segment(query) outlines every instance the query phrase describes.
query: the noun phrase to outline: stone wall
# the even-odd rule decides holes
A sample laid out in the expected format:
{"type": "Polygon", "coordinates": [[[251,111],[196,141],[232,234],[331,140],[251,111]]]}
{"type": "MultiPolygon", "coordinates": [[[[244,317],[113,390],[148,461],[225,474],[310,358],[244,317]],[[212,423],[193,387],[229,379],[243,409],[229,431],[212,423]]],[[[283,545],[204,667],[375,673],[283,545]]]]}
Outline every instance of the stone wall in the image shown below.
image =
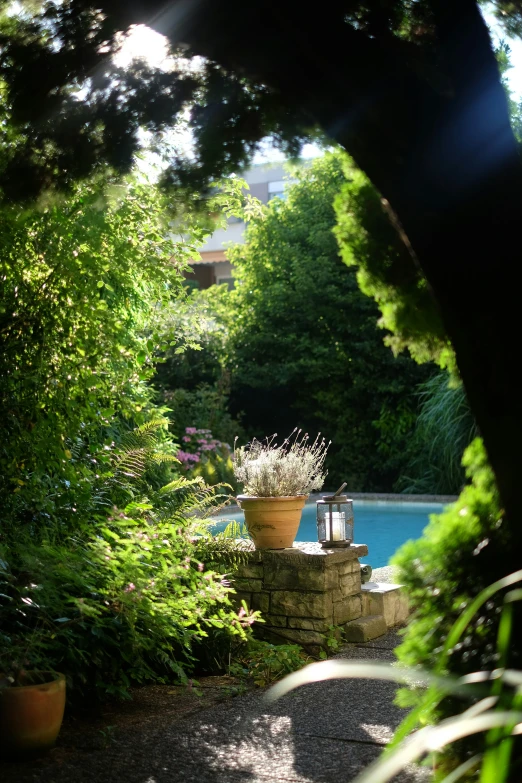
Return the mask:
{"type": "Polygon", "coordinates": [[[353,545],[346,548],[323,550],[318,543],[296,543],[292,549],[252,551],[247,563],[239,568],[234,583],[239,601],[245,600],[249,607],[261,611],[265,623],[256,627],[257,633],[265,638],[280,642],[286,641],[298,643],[314,652],[326,646],[326,636],[332,626],[339,628],[363,616],[363,604],[359,558],[368,555],[367,545],[353,545]]]}

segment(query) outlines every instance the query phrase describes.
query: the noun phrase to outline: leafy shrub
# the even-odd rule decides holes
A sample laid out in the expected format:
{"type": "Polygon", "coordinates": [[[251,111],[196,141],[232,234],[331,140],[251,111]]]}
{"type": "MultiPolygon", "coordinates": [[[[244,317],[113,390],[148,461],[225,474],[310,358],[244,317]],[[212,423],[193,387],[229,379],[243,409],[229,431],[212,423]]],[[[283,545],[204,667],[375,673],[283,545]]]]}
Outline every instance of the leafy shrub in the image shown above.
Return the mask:
{"type": "Polygon", "coordinates": [[[1,550],[0,571],[0,588],[2,607],[2,629],[0,633],[0,670],[26,667],[61,671],[66,674],[73,694],[125,695],[130,684],[185,679],[196,663],[192,651],[193,645],[215,629],[228,636],[245,637],[244,629],[253,621],[249,615],[239,616],[230,603],[231,589],[221,575],[197,558],[194,536],[202,522],[191,520],[195,512],[209,511],[215,495],[200,482],[180,478],[150,497],[149,502],[132,503],[122,510],[115,508],[107,519],[97,518],[89,528],[55,541],[45,540],[37,544],[31,537],[22,537],[18,543],[1,550]]]}
{"type": "MultiPolygon", "coordinates": [[[[450,628],[469,601],[491,582],[509,572],[510,559],[509,554],[509,534],[503,518],[493,474],[488,464],[482,442],[477,438],[465,453],[464,463],[472,483],[465,487],[458,500],[440,515],[433,515],[421,539],[404,543],[393,560],[400,570],[400,580],[406,584],[414,613],[406,631],[405,640],[399,649],[400,659],[407,664],[425,663],[431,666],[436,663],[438,652],[450,628]]],[[[494,661],[497,605],[492,603],[481,616],[458,649],[453,650],[449,659],[450,670],[464,673],[489,666],[494,661]]]]}
{"type": "Polygon", "coordinates": [[[251,640],[247,643],[242,645],[236,650],[234,662],[229,666],[229,673],[235,676],[250,679],[257,687],[266,687],[282,677],[301,668],[310,660],[299,645],[291,644],[275,645],[265,641],[251,640]]]}
{"type": "Polygon", "coordinates": [[[236,483],[234,478],[231,447],[227,444],[213,438],[210,430],[193,427],[185,427],[185,433],[181,439],[183,448],[176,455],[185,473],[190,476],[200,476],[208,483],[226,485],[235,487],[236,483]]]}
{"type": "MultiPolygon", "coordinates": [[[[400,570],[399,578],[406,586],[413,612],[402,643],[397,652],[400,661],[409,666],[437,668],[452,627],[477,595],[491,583],[518,569],[519,553],[513,542],[513,535],[505,522],[496,485],[481,440],[477,438],[465,452],[464,462],[471,484],[465,487],[458,500],[440,515],[433,516],[421,539],[406,543],[394,558],[400,570]]],[[[449,648],[443,671],[460,676],[483,670],[495,669],[499,664],[497,641],[500,615],[505,591],[500,591],[490,597],[468,623],[465,635],[449,648]]],[[[522,631],[520,606],[514,609],[513,632],[506,660],[507,667],[521,669],[522,631]]],[[[457,714],[461,707],[457,700],[449,696],[422,713],[422,721],[427,722],[457,714]]],[[[423,694],[409,691],[401,693],[401,704],[405,706],[419,704],[423,694]]],[[[459,751],[461,759],[467,751],[459,751]]]]}
{"type": "MultiPolygon", "coordinates": [[[[418,402],[410,391],[432,371],[405,356],[396,356],[384,344],[385,333],[379,326],[379,307],[358,288],[356,270],[344,264],[334,233],[336,218],[333,202],[340,190],[354,179],[355,169],[346,162],[345,156],[337,152],[317,158],[311,165],[292,173],[298,181],[288,189],[286,200],[272,199],[261,215],[249,221],[245,244],[235,246],[226,252],[235,265],[236,289],[230,293],[229,338],[226,344],[227,366],[230,373],[230,408],[234,416],[240,411],[250,437],[262,438],[266,432],[287,432],[289,420],[308,431],[321,431],[332,443],[326,463],[329,487],[334,490],[345,480],[352,491],[391,491],[405,463],[406,446],[413,427],[418,402]],[[378,452],[382,430],[376,425],[383,412],[392,420],[386,434],[388,449],[378,452]]],[[[371,253],[387,263],[392,257],[399,239],[382,214],[379,196],[375,197],[381,213],[373,220],[371,253]]],[[[348,236],[337,234],[358,252],[365,229],[358,224],[348,236]]],[[[361,208],[370,211],[372,206],[362,202],[361,208]]]]}
{"type": "Polygon", "coordinates": [[[229,294],[225,286],[214,286],[206,290],[192,292],[187,298],[183,307],[167,313],[160,323],[160,330],[167,346],[161,355],[161,361],[157,364],[154,385],[159,391],[162,400],[168,407],[173,431],[180,439],[188,427],[194,426],[200,429],[210,429],[217,439],[231,444],[236,436],[243,437],[243,431],[238,420],[234,419],[229,412],[229,374],[224,368],[227,353],[228,323],[230,316],[229,294]],[[180,344],[180,335],[184,335],[186,345],[180,344]]]}
{"type": "Polygon", "coordinates": [[[180,441],[187,428],[193,426],[199,429],[210,430],[215,438],[225,443],[233,443],[236,437],[245,441],[244,429],[237,418],[233,418],[228,408],[228,394],[222,383],[212,384],[202,384],[193,389],[179,387],[172,389],[161,389],[161,399],[168,408],[168,415],[171,422],[171,429],[180,441]]]}
{"type": "Polygon", "coordinates": [[[42,210],[4,209],[0,234],[2,287],[0,294],[0,489],[3,505],[3,535],[9,527],[29,527],[34,531],[53,523],[74,528],[80,515],[79,502],[88,516],[90,499],[96,497],[98,477],[122,439],[137,426],[165,415],[157,408],[148,382],[153,372],[153,358],[162,341],[154,328],[155,311],[183,298],[182,271],[190,254],[188,246],[165,237],[165,201],[150,184],[131,182],[116,189],[108,200],[92,185],[78,186],[67,200],[52,202],[42,210]],[[169,262],[175,252],[179,264],[175,267],[169,262]]]}
{"type": "MultiPolygon", "coordinates": [[[[150,384],[158,352],[165,350],[165,338],[158,325],[164,313],[184,308],[183,270],[201,233],[186,226],[186,239],[178,243],[167,230],[167,202],[149,183],[132,182],[114,189],[107,199],[91,183],[73,189],[69,199],[49,202],[42,210],[4,209],[1,229],[0,354],[0,490],[4,512],[0,531],[1,587],[0,668],[33,667],[65,671],[73,694],[125,694],[130,684],[184,677],[195,666],[194,644],[215,628],[228,635],[242,634],[249,617],[239,618],[229,601],[230,588],[195,548],[202,519],[217,499],[200,478],[179,477],[178,446],[169,434],[165,408],[159,407],[150,384]]],[[[180,330],[176,337],[179,350],[192,341],[189,331],[180,330]]]]}

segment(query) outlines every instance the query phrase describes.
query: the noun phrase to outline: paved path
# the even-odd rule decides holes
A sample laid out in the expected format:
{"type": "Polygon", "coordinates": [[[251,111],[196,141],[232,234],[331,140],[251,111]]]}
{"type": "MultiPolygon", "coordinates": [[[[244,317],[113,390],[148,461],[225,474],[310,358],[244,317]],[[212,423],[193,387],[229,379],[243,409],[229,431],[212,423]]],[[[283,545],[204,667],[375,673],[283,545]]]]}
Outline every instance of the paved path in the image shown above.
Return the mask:
{"type": "MultiPolygon", "coordinates": [[[[120,732],[107,746],[49,760],[44,764],[0,765],[0,779],[5,783],[164,783],[347,783],[379,754],[405,713],[393,705],[395,686],[384,682],[338,680],[304,686],[271,705],[267,705],[259,691],[230,699],[177,721],[170,716],[149,718],[120,732]]],[[[368,644],[346,647],[338,657],[392,661],[398,637],[391,633],[368,644]]],[[[403,773],[395,779],[398,783],[429,780],[426,770],[413,769],[403,773]]]]}

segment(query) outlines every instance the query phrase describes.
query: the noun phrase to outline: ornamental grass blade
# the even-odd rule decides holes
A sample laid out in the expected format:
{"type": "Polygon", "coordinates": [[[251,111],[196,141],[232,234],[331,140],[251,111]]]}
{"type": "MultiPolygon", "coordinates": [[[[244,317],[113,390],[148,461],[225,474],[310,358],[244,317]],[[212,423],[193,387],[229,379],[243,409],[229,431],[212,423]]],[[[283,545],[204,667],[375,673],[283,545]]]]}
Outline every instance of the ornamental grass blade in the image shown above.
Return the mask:
{"type": "MultiPolygon", "coordinates": [[[[451,628],[435,667],[435,672],[440,672],[445,668],[450,653],[453,648],[460,640],[474,616],[481,607],[485,603],[499,591],[516,583],[522,581],[522,570],[519,570],[493,583],[480,592],[464,611],[451,628]]],[[[440,700],[442,694],[438,692],[436,687],[429,687],[420,704],[411,711],[396,730],[392,743],[392,747],[397,745],[405,739],[417,726],[423,713],[430,712],[440,700]]]]}
{"type": "Polygon", "coordinates": [[[334,679],[369,679],[382,680],[404,684],[418,684],[435,687],[441,691],[469,697],[478,697],[483,694],[484,690],[480,685],[464,683],[453,677],[438,675],[424,670],[396,667],[387,663],[360,661],[329,660],[322,662],[313,663],[289,675],[272,687],[265,696],[266,700],[273,702],[296,688],[307,684],[334,679]]]}
{"type": "MultiPolygon", "coordinates": [[[[423,728],[417,732],[392,751],[382,756],[370,765],[351,782],[353,783],[388,783],[408,764],[419,761],[425,754],[440,749],[465,737],[475,734],[510,725],[518,726],[522,720],[522,712],[502,711],[485,713],[471,718],[465,718],[461,716],[443,721],[437,726],[423,728]]],[[[496,769],[496,778],[485,781],[485,783],[502,783],[506,780],[507,770],[496,769]]]]}

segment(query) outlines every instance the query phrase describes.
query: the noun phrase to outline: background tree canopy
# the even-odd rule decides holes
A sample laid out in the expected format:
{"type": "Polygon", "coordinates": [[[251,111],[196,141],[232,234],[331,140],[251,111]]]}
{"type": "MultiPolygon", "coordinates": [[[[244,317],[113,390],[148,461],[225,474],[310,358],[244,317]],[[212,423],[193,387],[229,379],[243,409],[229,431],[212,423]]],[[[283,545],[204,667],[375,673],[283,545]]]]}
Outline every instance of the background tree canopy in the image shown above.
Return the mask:
{"type": "MultiPolygon", "coordinates": [[[[384,332],[378,326],[378,307],[358,287],[355,271],[344,265],[333,231],[335,224],[334,199],[351,173],[341,153],[331,153],[294,172],[299,182],[289,188],[287,200],[272,199],[263,215],[249,223],[245,245],[235,245],[227,254],[236,267],[236,288],[230,295],[228,322],[230,331],[227,349],[232,412],[241,413],[250,433],[261,437],[275,431],[286,436],[296,424],[309,432],[320,430],[332,443],[328,463],[328,487],[347,481],[351,491],[391,490],[405,465],[407,445],[416,415],[415,386],[431,372],[404,355],[395,357],[384,344],[384,332]]],[[[373,240],[381,253],[390,252],[390,228],[381,213],[381,223],[376,222],[373,240]]]]}

